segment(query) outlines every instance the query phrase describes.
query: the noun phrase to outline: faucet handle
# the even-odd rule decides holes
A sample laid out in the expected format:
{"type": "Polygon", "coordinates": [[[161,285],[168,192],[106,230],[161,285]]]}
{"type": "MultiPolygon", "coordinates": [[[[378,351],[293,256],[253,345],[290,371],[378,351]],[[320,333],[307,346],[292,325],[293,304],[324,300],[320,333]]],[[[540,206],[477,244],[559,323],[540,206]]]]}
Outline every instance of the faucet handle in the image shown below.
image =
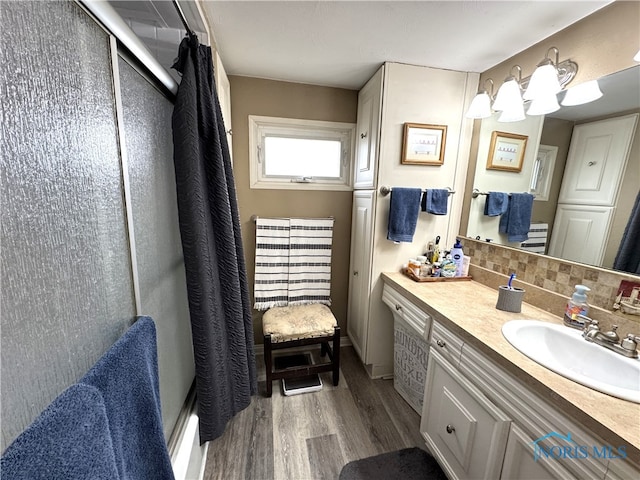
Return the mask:
{"type": "Polygon", "coordinates": [[[636,350],[638,346],[638,343],[640,343],[640,337],[637,336],[633,334],[629,333],[627,336],[621,343],[622,348],[628,351],[632,352],[636,350]]]}

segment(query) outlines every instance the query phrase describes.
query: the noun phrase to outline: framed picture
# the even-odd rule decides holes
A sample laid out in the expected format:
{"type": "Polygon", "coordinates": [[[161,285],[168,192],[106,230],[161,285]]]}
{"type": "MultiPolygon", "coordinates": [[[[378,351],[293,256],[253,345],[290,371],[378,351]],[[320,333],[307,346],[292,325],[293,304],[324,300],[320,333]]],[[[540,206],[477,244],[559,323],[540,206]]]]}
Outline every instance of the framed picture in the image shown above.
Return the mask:
{"type": "Polygon", "coordinates": [[[535,195],[535,200],[546,201],[548,200],[558,148],[557,146],[550,146],[541,144],[538,149],[538,153],[534,165],[531,176],[530,189],[529,193],[535,195]]]}
{"type": "Polygon", "coordinates": [[[504,132],[494,131],[492,135],[486,169],[488,169],[517,172],[521,172],[528,136],[504,132]]]}
{"type": "Polygon", "coordinates": [[[404,132],[401,164],[432,165],[442,165],[444,162],[444,155],[446,139],[447,126],[441,125],[434,125],[411,123],[404,123],[404,132]]]}

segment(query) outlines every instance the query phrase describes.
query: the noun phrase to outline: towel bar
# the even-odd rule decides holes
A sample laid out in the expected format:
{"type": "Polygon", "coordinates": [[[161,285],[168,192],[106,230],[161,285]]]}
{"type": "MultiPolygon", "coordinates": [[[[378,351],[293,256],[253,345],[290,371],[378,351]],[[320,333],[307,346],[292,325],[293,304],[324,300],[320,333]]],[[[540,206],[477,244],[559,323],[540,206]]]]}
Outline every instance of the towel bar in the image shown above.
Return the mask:
{"type": "MultiPolygon", "coordinates": [[[[299,218],[307,218],[305,217],[260,217],[257,215],[253,215],[251,216],[251,220],[254,224],[256,222],[258,218],[263,218],[280,219],[299,218]]],[[[327,217],[319,217],[325,219],[330,219],[335,221],[335,217],[331,216],[327,217]]]]}
{"type": "MultiPolygon", "coordinates": [[[[474,198],[474,199],[481,195],[485,195],[484,196],[488,195],[489,192],[481,192],[479,189],[475,188],[474,188],[472,192],[472,198],[474,198]]],[[[511,196],[511,194],[507,194],[510,196],[511,196]]],[[[535,195],[533,195],[534,197],[535,199],[535,195]]]]}
{"type": "MultiPolygon", "coordinates": [[[[382,186],[381,186],[379,190],[379,193],[383,196],[387,196],[393,189],[392,187],[382,186]]],[[[454,193],[456,192],[448,187],[447,188],[449,195],[456,194],[454,193]]],[[[423,193],[427,191],[427,189],[422,189],[423,193]]]]}

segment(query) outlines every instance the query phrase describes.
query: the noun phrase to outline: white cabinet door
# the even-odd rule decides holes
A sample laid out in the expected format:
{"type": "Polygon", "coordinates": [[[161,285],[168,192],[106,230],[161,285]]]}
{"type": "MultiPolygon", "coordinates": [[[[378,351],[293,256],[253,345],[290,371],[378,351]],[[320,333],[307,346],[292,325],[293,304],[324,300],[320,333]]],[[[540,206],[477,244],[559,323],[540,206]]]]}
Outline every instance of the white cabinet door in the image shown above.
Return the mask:
{"type": "Polygon", "coordinates": [[[574,127],[558,203],[591,205],[614,206],[617,200],[618,188],[626,165],[638,118],[638,113],[580,125],[574,127]]]}
{"type": "Polygon", "coordinates": [[[534,456],[534,439],[530,438],[523,430],[516,425],[512,423],[511,426],[505,454],[501,477],[502,480],[511,480],[515,479],[522,480],[568,479],[575,477],[570,472],[562,467],[558,461],[545,461],[545,458],[536,460],[534,456]]]}
{"type": "Polygon", "coordinates": [[[549,249],[549,255],[567,260],[594,265],[601,265],[604,254],[604,249],[608,239],[614,207],[608,207],[585,205],[568,205],[558,204],[549,249]]]}
{"type": "Polygon", "coordinates": [[[425,389],[424,407],[420,429],[430,450],[437,458],[440,464],[450,478],[496,479],[500,476],[510,424],[510,420],[485,397],[483,393],[446,361],[438,352],[431,348],[428,364],[427,383],[425,389]]]}
{"type": "Polygon", "coordinates": [[[353,201],[351,242],[349,294],[348,307],[348,335],[355,349],[363,362],[365,362],[367,350],[366,340],[368,331],[369,307],[369,291],[371,264],[372,227],[375,191],[355,191],[353,201]]]}
{"type": "Polygon", "coordinates": [[[375,180],[377,167],[378,135],[381,111],[381,102],[383,78],[383,66],[367,83],[359,93],[358,100],[356,156],[354,170],[354,189],[370,189],[375,188],[375,180]]]}

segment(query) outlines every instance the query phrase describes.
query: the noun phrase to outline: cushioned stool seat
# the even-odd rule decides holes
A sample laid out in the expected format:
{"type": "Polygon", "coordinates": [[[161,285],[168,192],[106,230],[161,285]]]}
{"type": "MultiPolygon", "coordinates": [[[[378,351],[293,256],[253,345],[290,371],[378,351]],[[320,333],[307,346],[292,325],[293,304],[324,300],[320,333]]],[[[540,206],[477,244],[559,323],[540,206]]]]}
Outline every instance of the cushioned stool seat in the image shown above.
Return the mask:
{"type": "Polygon", "coordinates": [[[331,311],[325,304],[310,304],[297,306],[275,307],[268,310],[263,314],[264,355],[266,370],[266,384],[267,396],[271,396],[273,380],[284,378],[298,378],[332,370],[334,386],[339,384],[339,364],[340,330],[336,320],[331,311]],[[319,344],[321,348],[321,356],[329,355],[329,362],[313,365],[274,370],[273,365],[272,351],[311,344],[319,344]],[[331,340],[333,344],[333,348],[328,344],[331,340]]]}

